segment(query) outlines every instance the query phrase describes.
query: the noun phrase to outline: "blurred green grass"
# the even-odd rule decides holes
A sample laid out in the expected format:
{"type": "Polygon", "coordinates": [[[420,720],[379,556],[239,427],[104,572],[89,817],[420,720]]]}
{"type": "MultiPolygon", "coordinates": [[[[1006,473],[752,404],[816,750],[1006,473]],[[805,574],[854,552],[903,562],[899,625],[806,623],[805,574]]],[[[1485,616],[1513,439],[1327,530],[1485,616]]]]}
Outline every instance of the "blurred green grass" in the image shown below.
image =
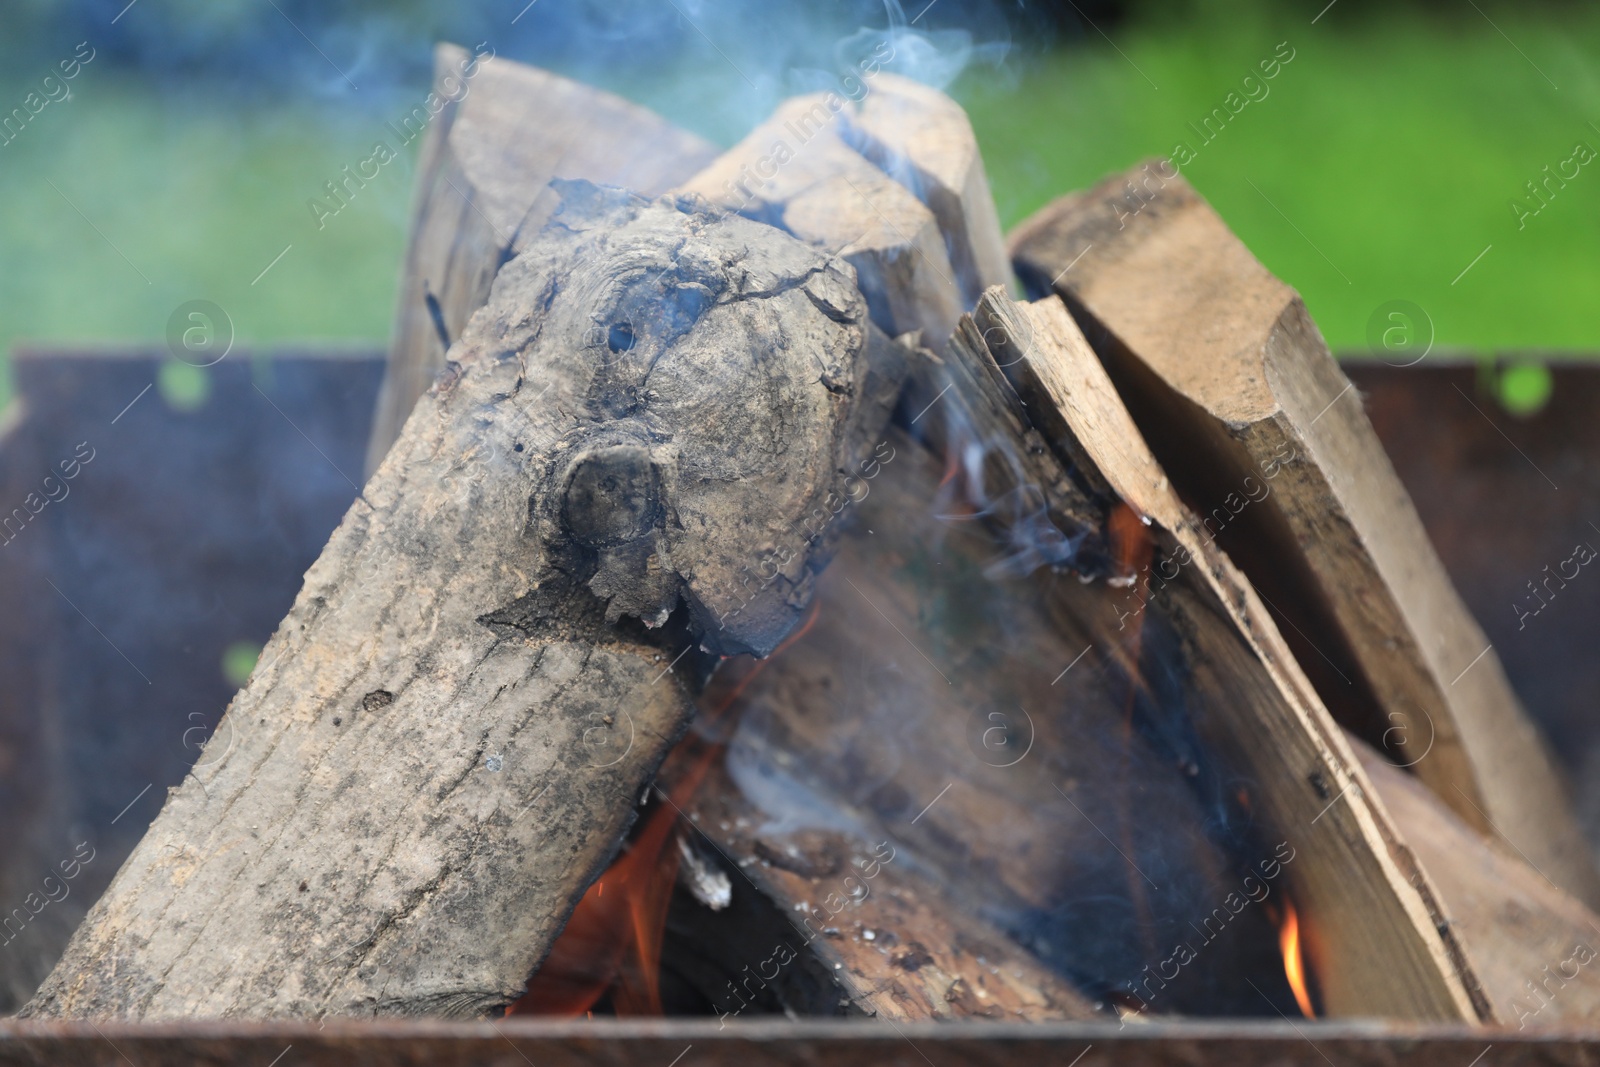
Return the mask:
{"type": "MultiPolygon", "coordinates": [[[[1595,294],[1600,282],[1600,167],[1586,167],[1520,232],[1509,203],[1542,168],[1568,158],[1576,141],[1600,145],[1600,8],[1594,6],[1449,8],[1332,10],[1312,26],[1318,3],[1299,7],[1207,3],[1181,14],[1148,14],[1076,47],[967,77],[953,89],[971,111],[1004,221],[1010,226],[1053,197],[1187,140],[1199,154],[1183,171],[1270,268],[1299,288],[1334,347],[1363,346],[1374,309],[1395,298],[1415,301],[1432,317],[1439,343],[1477,348],[1556,347],[1600,350],[1595,294]],[[1202,146],[1191,129],[1285,39],[1296,57],[1212,142],[1202,146]]],[[[207,101],[204,90],[160,91],[103,61],[84,69],[68,102],[50,104],[0,156],[0,351],[21,341],[160,341],[173,308],[190,299],[210,299],[228,310],[241,343],[370,341],[387,335],[411,192],[411,156],[389,165],[320,230],[305,202],[342,168],[368,156],[381,122],[328,105],[207,101]]],[[[5,109],[26,93],[27,71],[5,76],[5,109]]],[[[8,375],[0,375],[0,403],[9,395],[8,375]]]]}
{"type": "Polygon", "coordinates": [[[1387,300],[1413,300],[1431,316],[1440,343],[1480,349],[1554,347],[1600,350],[1600,166],[1587,166],[1520,232],[1509,203],[1548,165],[1567,159],[1578,141],[1600,148],[1600,25],[1600,6],[1466,8],[1449,16],[1399,6],[1343,24],[1337,5],[1313,27],[1318,2],[1293,17],[1246,5],[1174,25],[1155,20],[1125,28],[1112,45],[1053,55],[1023,79],[1015,94],[1003,85],[967,84],[962,94],[980,134],[1004,222],[1010,226],[1053,197],[1185,140],[1198,154],[1183,172],[1269,268],[1299,288],[1325,335],[1336,348],[1366,346],[1368,319],[1387,300]],[[1190,130],[1284,40],[1296,51],[1260,102],[1250,102],[1207,146],[1190,130]],[[1457,282],[1462,271],[1488,246],[1490,251],[1457,282]]]}
{"type": "Polygon", "coordinates": [[[76,79],[73,100],[48,106],[0,156],[0,201],[9,206],[0,220],[0,344],[7,352],[19,340],[86,341],[163,341],[172,311],[189,299],[209,299],[227,310],[240,343],[319,339],[344,344],[386,337],[404,243],[412,173],[410,155],[388,166],[319,230],[305,202],[369,152],[377,123],[337,112],[281,111],[269,105],[214,107],[189,99],[163,99],[150,88],[91,65],[76,79]],[[257,276],[288,246],[288,252],[262,278],[257,276]]]}

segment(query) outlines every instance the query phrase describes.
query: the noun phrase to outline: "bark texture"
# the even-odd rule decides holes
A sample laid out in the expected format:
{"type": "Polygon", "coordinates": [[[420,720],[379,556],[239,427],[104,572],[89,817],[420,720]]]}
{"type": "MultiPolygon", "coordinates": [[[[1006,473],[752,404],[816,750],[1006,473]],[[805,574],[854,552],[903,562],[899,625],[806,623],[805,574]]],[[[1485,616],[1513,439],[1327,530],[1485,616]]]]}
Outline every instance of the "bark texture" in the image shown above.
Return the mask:
{"type": "Polygon", "coordinates": [[[681,186],[681,191],[702,196],[718,206],[779,226],[810,244],[839,254],[855,267],[875,324],[893,337],[919,329],[931,343],[943,343],[964,307],[938,219],[912,192],[849,144],[845,113],[829,108],[825,93],[786,99],[769,119],[681,186]]]}
{"type": "Polygon", "coordinates": [[[507,266],[374,479],[346,516],[189,779],[177,789],[24,1014],[152,1019],[184,1016],[481,1015],[516,998],[588,883],[616,851],[641,789],[689,716],[689,682],[717,653],[770,651],[796,620],[830,543],[794,531],[843,487],[846,473],[877,438],[898,388],[895,349],[874,342],[850,266],[756,222],[575,182],[559,184],[564,203],[540,239],[507,266]],[[773,561],[774,577],[761,585],[737,579],[758,556],[773,561]]]}

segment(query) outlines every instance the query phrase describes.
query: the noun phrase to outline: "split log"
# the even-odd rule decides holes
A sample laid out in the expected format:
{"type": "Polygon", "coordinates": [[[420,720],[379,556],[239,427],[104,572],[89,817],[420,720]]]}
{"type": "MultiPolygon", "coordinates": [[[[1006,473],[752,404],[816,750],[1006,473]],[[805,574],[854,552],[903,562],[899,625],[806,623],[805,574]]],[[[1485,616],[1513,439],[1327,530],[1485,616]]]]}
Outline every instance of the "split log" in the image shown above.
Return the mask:
{"type": "Polygon", "coordinates": [[[483,1015],[514,1000],[587,885],[616,851],[641,789],[689,718],[691,684],[721,654],[770,651],[795,622],[830,541],[798,540],[769,584],[748,591],[735,578],[754,555],[794,541],[793,527],[845,490],[843,475],[878,438],[898,390],[891,349],[868,356],[871,328],[848,266],[762,225],[581,183],[562,183],[563,206],[545,234],[500,272],[489,301],[451,351],[450,370],[416,407],[397,445],[339,527],[199,762],[82,925],[26,1014],[144,1019],[197,1016],[376,1014],[483,1015]]]}
{"type": "Polygon", "coordinates": [[[1000,224],[974,133],[965,111],[944,93],[899,75],[880,73],[872,76],[867,93],[853,111],[847,111],[846,139],[931,209],[943,233],[954,277],[960,289],[963,309],[973,307],[984,290],[996,285],[1009,286],[1012,274],[1000,224]]]}
{"type": "Polygon", "coordinates": [[[581,179],[629,188],[645,196],[658,196],[715,158],[716,147],[622,98],[513,61],[443,43],[436,46],[433,94],[440,108],[431,120],[402,120],[401,133],[415,137],[415,126],[427,123],[418,160],[410,233],[390,345],[389,365],[377,406],[365,470],[371,475],[397,437],[413,406],[445,364],[446,351],[487,298],[497,270],[536,236],[558,201],[546,187],[552,179],[581,179]]]}
{"type": "Polygon", "coordinates": [[[1498,833],[1566,889],[1592,905],[1600,901],[1600,878],[1567,801],[1560,775],[1506,679],[1495,652],[1458,597],[1353,392],[1295,292],[1270,274],[1183,179],[1150,164],[1047,206],[1011,236],[1018,273],[1035,295],[1059,292],[1082,325],[1178,488],[1288,626],[1284,635],[1334,714],[1373,744],[1385,744],[1471,826],[1498,833]],[[1245,504],[1252,486],[1269,488],[1268,502],[1245,504]]]}
{"type": "Polygon", "coordinates": [[[920,329],[928,338],[947,338],[964,306],[937,219],[930,209],[847,143],[844,111],[828,104],[841,99],[828,93],[789,99],[738,144],[684,184],[680,192],[702,196],[715,205],[782,228],[809,243],[840,255],[854,266],[875,323],[892,337],[920,329]]]}
{"type": "MultiPolygon", "coordinates": [[[[1376,1015],[1423,1020],[1488,1020],[1493,1015],[1458,941],[1444,922],[1436,894],[1404,845],[1346,744],[1251,587],[1180,503],[1096,357],[1060,303],[1053,298],[1022,307],[994,290],[963,323],[951,350],[993,381],[1008,375],[1022,404],[1087,503],[1114,517],[1113,505],[1123,501],[1145,521],[1147,564],[1134,571],[1129,606],[1119,612],[1152,638],[1164,634],[1177,645],[1176,664],[1193,724],[1207,749],[1247,778],[1248,806],[1266,833],[1290,843],[1299,857],[1283,870],[1327,1015],[1376,1015]]],[[[1122,566],[1130,559],[1124,547],[1116,551],[1122,566]]],[[[1109,542],[1127,541],[1112,527],[1109,542]]]]}
{"type": "Polygon", "coordinates": [[[1352,737],[1350,743],[1403,835],[1437,887],[1446,918],[1465,950],[1497,1014],[1508,1026],[1544,1028],[1600,1022],[1600,917],[1555,885],[1499,841],[1483,837],[1451,811],[1416,778],[1395,767],[1376,750],[1352,737]]]}

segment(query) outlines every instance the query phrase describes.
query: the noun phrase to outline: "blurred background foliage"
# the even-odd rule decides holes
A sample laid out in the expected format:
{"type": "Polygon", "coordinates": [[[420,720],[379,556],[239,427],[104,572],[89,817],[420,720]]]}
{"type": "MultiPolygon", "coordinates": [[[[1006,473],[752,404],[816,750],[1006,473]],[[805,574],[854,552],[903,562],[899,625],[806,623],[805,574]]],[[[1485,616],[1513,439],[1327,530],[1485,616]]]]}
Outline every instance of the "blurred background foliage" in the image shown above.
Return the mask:
{"type": "Polygon", "coordinates": [[[0,119],[12,113],[84,41],[95,58],[0,150],[0,352],[19,340],[160,341],[172,310],[188,299],[211,299],[228,310],[241,341],[380,342],[387,334],[406,227],[415,143],[320,229],[306,204],[342,166],[355,164],[428,90],[432,41],[488,42],[499,55],[538,64],[623,94],[722,144],[733,142],[783,95],[825,83],[893,23],[901,32],[898,64],[951,90],[970,110],[1007,226],[1056,196],[1186,141],[1198,154],[1184,172],[1272,270],[1299,288],[1335,348],[1365,347],[1374,311],[1392,300],[1414,301],[1431,317],[1439,343],[1484,351],[1512,347],[1600,349],[1600,167],[1586,167],[1520,227],[1512,200],[1537,207],[1524,186],[1586,144],[1600,148],[1600,5],[1556,2],[1321,0],[1146,0],[1044,3],[991,0],[911,0],[904,10],[878,0],[783,4],[759,0],[348,0],[57,0],[6,0],[0,11],[0,119]],[[1283,42],[1295,57],[1208,145],[1192,129],[1283,42]]]}

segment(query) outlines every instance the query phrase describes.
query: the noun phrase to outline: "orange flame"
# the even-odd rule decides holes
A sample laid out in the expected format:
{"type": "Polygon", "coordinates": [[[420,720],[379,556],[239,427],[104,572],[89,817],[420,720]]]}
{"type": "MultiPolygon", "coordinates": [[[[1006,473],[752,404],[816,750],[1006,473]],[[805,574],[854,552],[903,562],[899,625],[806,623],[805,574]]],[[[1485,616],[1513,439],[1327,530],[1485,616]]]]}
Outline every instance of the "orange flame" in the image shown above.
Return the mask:
{"type": "MultiPolygon", "coordinates": [[[[617,1016],[663,1016],[659,976],[666,921],[681,856],[674,844],[679,813],[691,801],[724,745],[707,743],[691,733],[668,757],[671,763],[688,765],[664,803],[651,812],[639,833],[581,899],[543,964],[531,979],[526,993],[506,1009],[508,1014],[576,1016],[587,1014],[608,993],[617,1016]]],[[[714,724],[729,710],[770,661],[809,633],[818,616],[821,604],[814,604],[807,621],[766,659],[756,663],[721,704],[705,717],[714,724]]]]}
{"type": "Polygon", "coordinates": [[[651,813],[642,831],[585,894],[522,998],[509,1007],[506,1013],[576,1016],[590,1011],[608,991],[617,1015],[662,1015],[658,965],[667,909],[679,862],[679,852],[670,847],[677,813],[665,804],[651,813]]]}
{"type": "Polygon", "coordinates": [[[1280,946],[1283,957],[1286,976],[1302,1014],[1307,1018],[1316,1018],[1307,985],[1305,968],[1301,945],[1298,915],[1292,903],[1285,900],[1285,917],[1280,929],[1280,946]]]}

